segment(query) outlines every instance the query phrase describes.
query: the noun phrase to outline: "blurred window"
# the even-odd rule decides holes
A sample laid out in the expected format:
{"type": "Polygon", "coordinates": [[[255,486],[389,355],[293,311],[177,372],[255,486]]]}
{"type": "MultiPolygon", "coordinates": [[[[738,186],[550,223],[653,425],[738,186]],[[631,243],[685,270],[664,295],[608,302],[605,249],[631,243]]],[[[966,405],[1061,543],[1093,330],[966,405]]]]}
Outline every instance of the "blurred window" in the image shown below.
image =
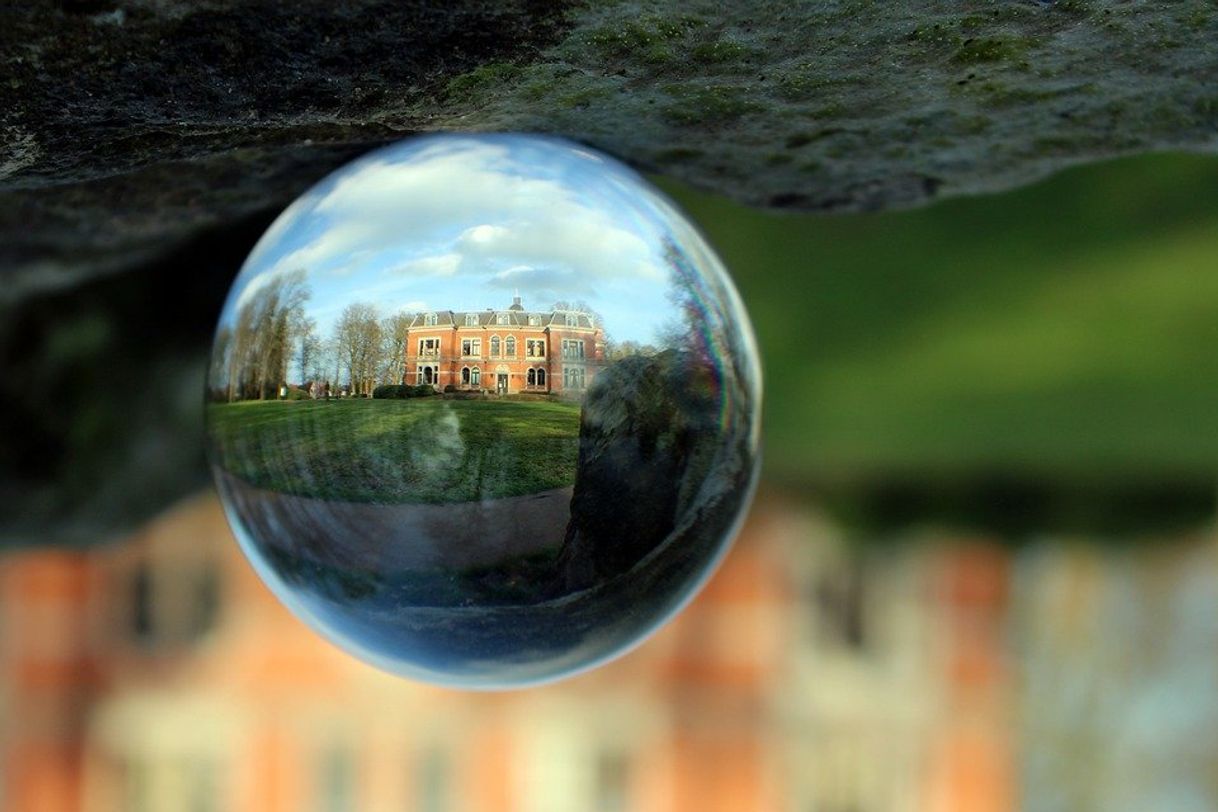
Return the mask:
{"type": "Polygon", "coordinates": [[[216,562],[209,557],[202,562],[194,561],[156,566],[147,559],[141,561],[132,576],[130,629],[135,639],[147,647],[168,647],[191,644],[198,641],[216,625],[220,604],[220,575],[216,562]]]}
{"type": "Polygon", "coordinates": [[[451,779],[452,767],[448,751],[437,744],[425,750],[418,764],[416,785],[417,793],[417,809],[421,812],[447,812],[452,809],[452,783],[451,779]]]}
{"type": "Polygon", "coordinates": [[[216,765],[208,759],[198,757],[173,759],[134,758],[125,763],[123,789],[124,802],[120,808],[134,812],[214,812],[221,809],[216,765]]]}
{"type": "Polygon", "coordinates": [[[328,748],[323,756],[319,777],[321,785],[317,796],[319,812],[349,812],[355,809],[355,759],[349,748],[336,744],[328,748]]]}
{"type": "Polygon", "coordinates": [[[817,633],[824,642],[854,650],[866,649],[868,641],[866,617],[866,594],[863,562],[856,557],[838,566],[831,566],[818,576],[813,597],[817,621],[816,626],[817,633]]]}
{"type": "Polygon", "coordinates": [[[601,812],[626,812],[631,809],[629,788],[630,780],[630,769],[629,754],[620,748],[602,749],[597,755],[595,773],[596,811],[601,812]]]}
{"type": "Polygon", "coordinates": [[[427,313],[424,317],[424,326],[435,326],[437,323],[437,313],[427,313]]]}

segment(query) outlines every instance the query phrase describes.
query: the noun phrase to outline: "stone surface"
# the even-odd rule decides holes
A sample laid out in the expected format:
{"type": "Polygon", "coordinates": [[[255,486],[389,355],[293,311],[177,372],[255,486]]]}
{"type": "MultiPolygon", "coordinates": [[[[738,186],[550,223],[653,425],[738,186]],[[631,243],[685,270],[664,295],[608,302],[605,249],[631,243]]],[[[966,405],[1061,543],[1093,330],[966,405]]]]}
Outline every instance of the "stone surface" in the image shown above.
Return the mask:
{"type": "Polygon", "coordinates": [[[1174,148],[1211,150],[1218,141],[1218,12],[1201,0],[1161,5],[1095,0],[1048,2],[792,3],[464,2],[438,4],[375,2],[300,7],[273,2],[80,1],[9,6],[0,15],[0,357],[5,373],[0,384],[0,498],[6,506],[0,541],[91,540],[122,530],[204,481],[197,400],[207,336],[226,284],[268,218],[307,186],[356,153],[413,132],[442,129],[541,131],[581,139],[638,166],[761,206],[846,212],[914,205],[935,197],[1003,188],[1030,181],[1064,165],[1120,154],[1174,148]]]}
{"type": "Polygon", "coordinates": [[[583,590],[602,580],[623,575],[660,545],[672,532],[679,518],[689,512],[708,472],[713,457],[723,438],[717,426],[719,403],[708,388],[690,387],[688,381],[697,378],[699,366],[672,349],[655,357],[633,356],[607,366],[588,393],[581,418],[579,459],[568,524],[559,558],[563,592],[583,590]]]}

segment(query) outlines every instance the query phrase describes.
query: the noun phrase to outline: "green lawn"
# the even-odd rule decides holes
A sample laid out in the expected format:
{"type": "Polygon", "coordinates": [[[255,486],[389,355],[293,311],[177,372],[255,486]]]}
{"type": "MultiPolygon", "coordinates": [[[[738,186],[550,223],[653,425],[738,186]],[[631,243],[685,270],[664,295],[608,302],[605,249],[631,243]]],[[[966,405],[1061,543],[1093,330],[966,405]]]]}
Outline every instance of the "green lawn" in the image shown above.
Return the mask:
{"type": "Polygon", "coordinates": [[[421,399],[405,400],[347,400],[213,404],[207,409],[214,459],[233,474],[258,487],[304,496],[389,504],[458,502],[529,494],[574,484],[578,448],[579,406],[565,403],[421,399]]]}
{"type": "Polygon", "coordinates": [[[765,418],[767,469],[770,478],[812,484],[891,477],[968,479],[983,475],[1027,477],[1053,483],[1145,481],[1184,476],[1206,485],[1218,467],[1218,159],[1159,155],[1073,170],[1028,188],[1004,195],[954,199],[916,211],[846,216],[763,213],[665,184],[706,231],[733,273],[756,324],[766,377],[765,418]]]}

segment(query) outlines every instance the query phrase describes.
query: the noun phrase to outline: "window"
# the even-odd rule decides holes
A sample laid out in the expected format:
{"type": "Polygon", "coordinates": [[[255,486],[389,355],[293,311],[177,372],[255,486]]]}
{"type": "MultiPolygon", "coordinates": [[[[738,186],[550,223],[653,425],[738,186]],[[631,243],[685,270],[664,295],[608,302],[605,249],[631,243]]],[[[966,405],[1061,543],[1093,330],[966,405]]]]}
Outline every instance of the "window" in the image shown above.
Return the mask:
{"type": "Polygon", "coordinates": [[[581,339],[564,339],[562,343],[562,353],[564,358],[577,359],[583,359],[585,356],[584,343],[581,339]]]}
{"type": "Polygon", "coordinates": [[[478,315],[470,313],[465,315],[465,326],[478,326],[478,315]]]}
{"type": "Polygon", "coordinates": [[[615,748],[603,750],[597,754],[595,769],[596,811],[601,812],[626,812],[630,807],[630,782],[631,774],[629,756],[627,752],[615,748]]]}
{"type": "Polygon", "coordinates": [[[469,367],[463,367],[461,371],[461,383],[464,385],[469,385],[471,378],[471,372],[469,367]]]}
{"type": "Polygon", "coordinates": [[[528,315],[528,324],[531,326],[540,326],[541,322],[541,316],[534,314],[528,315]]]}
{"type": "Polygon", "coordinates": [[[149,647],[169,647],[194,643],[203,637],[217,622],[220,604],[218,567],[209,559],[200,564],[154,567],[150,561],[142,562],[134,573],[131,584],[132,600],[131,627],[137,642],[149,647]]]}
{"type": "Polygon", "coordinates": [[[536,370],[533,368],[529,368],[527,371],[527,386],[531,387],[536,386],[536,370]]]}
{"type": "Polygon", "coordinates": [[[210,812],[221,808],[223,796],[223,782],[218,763],[206,754],[189,754],[177,757],[158,757],[133,753],[117,759],[115,764],[124,780],[119,784],[123,802],[120,808],[140,812],[210,812]]]}
{"type": "Polygon", "coordinates": [[[440,349],[440,338],[425,338],[419,339],[418,350],[419,357],[438,357],[440,349]]]}
{"type": "Polygon", "coordinates": [[[426,313],[424,316],[424,326],[435,326],[437,323],[437,313],[426,313]]]}
{"type": "Polygon", "coordinates": [[[463,339],[461,344],[462,354],[463,357],[479,357],[481,354],[481,339],[463,339]]]}
{"type": "Polygon", "coordinates": [[[319,772],[317,792],[315,796],[319,812],[341,812],[354,808],[355,794],[356,764],[355,754],[348,748],[336,742],[323,754],[319,772]]]}
{"type": "Polygon", "coordinates": [[[545,341],[537,339],[539,340],[526,340],[526,355],[529,357],[544,357],[545,353],[545,341]]]}
{"type": "Polygon", "coordinates": [[[417,772],[416,791],[417,808],[422,812],[444,812],[453,808],[452,797],[452,764],[448,751],[436,745],[427,749],[420,759],[417,772]]]}
{"type": "Polygon", "coordinates": [[[490,340],[490,353],[491,357],[500,357],[501,342],[499,336],[492,336],[490,340]]]}
{"type": "Polygon", "coordinates": [[[546,370],[539,368],[537,371],[537,385],[540,387],[544,387],[546,384],[546,370]]]}
{"type": "Polygon", "coordinates": [[[581,367],[564,367],[564,389],[583,389],[585,385],[585,370],[581,367]]]}
{"type": "Polygon", "coordinates": [[[578,314],[574,313],[567,313],[565,316],[565,320],[566,326],[572,327],[579,326],[579,319],[578,314]]]}
{"type": "Polygon", "coordinates": [[[496,323],[500,325],[506,325],[510,324],[510,318],[509,314],[505,313],[498,313],[496,316],[496,323]]]}
{"type": "Polygon", "coordinates": [[[815,586],[813,597],[818,619],[816,631],[819,641],[857,651],[865,650],[868,646],[865,572],[861,559],[852,559],[842,565],[826,572],[815,586]]]}
{"type": "Polygon", "coordinates": [[[516,340],[514,336],[507,336],[505,343],[505,354],[509,357],[515,357],[516,353],[516,340]]]}
{"type": "Polygon", "coordinates": [[[471,370],[471,378],[470,383],[474,386],[480,386],[480,380],[481,374],[479,368],[476,367],[471,370]]]}

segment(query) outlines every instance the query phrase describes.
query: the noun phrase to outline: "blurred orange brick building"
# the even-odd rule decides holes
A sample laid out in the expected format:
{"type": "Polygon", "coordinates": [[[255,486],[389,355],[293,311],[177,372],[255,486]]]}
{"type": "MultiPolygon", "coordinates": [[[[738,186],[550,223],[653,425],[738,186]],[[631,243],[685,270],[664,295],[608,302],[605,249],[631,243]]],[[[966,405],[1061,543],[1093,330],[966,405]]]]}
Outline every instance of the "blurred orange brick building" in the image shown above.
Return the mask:
{"type": "Polygon", "coordinates": [[[212,496],[180,506],[125,543],[87,551],[26,550],[0,558],[0,686],[3,720],[2,808],[46,812],[276,810],[554,811],[773,812],[1003,812],[1015,808],[1009,670],[1002,640],[1010,568],[1005,551],[987,544],[925,545],[856,550],[814,515],[774,499],[764,499],[719,574],[685,613],[635,652],[602,669],[556,685],[511,693],[469,694],[422,686],[376,672],[315,637],[272,598],[242,558],[212,496]]]}

